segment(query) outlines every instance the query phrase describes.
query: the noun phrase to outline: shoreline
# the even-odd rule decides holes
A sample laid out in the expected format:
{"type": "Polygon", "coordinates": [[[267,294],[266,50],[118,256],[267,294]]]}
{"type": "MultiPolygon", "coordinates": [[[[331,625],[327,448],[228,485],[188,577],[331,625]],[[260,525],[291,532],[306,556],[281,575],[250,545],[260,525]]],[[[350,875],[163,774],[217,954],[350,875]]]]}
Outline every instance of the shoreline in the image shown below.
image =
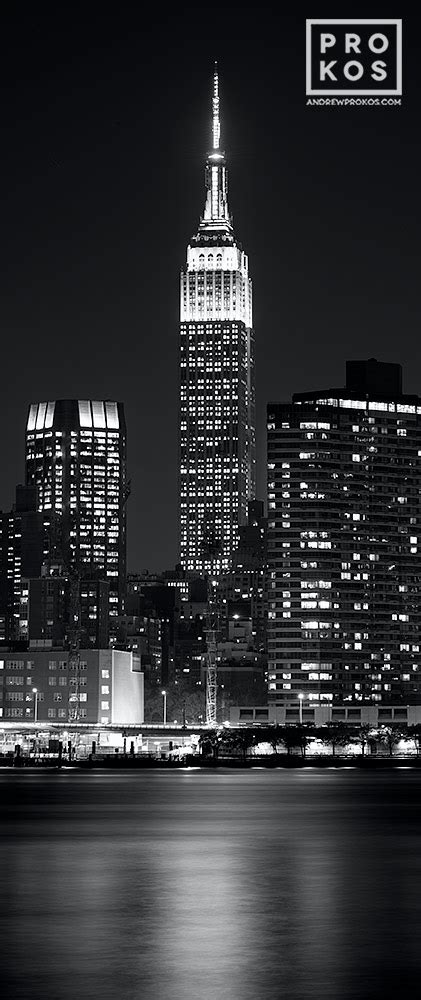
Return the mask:
{"type": "Polygon", "coordinates": [[[421,769],[421,757],[401,756],[364,756],[352,757],[330,756],[301,758],[297,756],[280,755],[268,758],[251,758],[244,761],[237,758],[222,757],[215,759],[188,755],[180,760],[133,757],[128,756],[117,757],[98,757],[94,759],[76,760],[69,762],[65,759],[52,758],[40,760],[25,757],[0,759],[1,770],[73,770],[83,771],[104,770],[114,771],[125,770],[163,769],[169,771],[190,768],[201,770],[233,769],[242,770],[263,769],[267,770],[280,769],[290,770],[305,769],[358,769],[362,770],[403,769],[421,769]]]}

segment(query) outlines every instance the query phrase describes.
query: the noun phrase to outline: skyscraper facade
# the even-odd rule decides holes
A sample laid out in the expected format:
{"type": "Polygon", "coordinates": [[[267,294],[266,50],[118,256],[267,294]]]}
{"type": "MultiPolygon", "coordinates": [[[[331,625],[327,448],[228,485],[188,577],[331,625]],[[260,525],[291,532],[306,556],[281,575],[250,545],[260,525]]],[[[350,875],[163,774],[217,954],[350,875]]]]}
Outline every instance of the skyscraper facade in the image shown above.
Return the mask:
{"type": "Polygon", "coordinates": [[[296,704],[362,703],[419,704],[421,693],[421,609],[419,598],[421,583],[421,398],[402,394],[400,365],[382,364],[372,359],[367,362],[348,362],[346,387],[294,395],[292,403],[268,404],[268,614],[269,694],[272,705],[296,704]]]}
{"type": "MultiPolygon", "coordinates": [[[[68,645],[71,622],[71,579],[63,573],[56,573],[58,567],[54,566],[52,573],[44,572],[40,577],[22,580],[22,594],[20,611],[21,638],[25,638],[32,642],[50,640],[54,646],[68,645]]],[[[84,575],[79,585],[79,612],[80,642],[83,647],[89,648],[106,649],[109,644],[109,585],[105,579],[86,579],[84,575]]]]}
{"type": "Polygon", "coordinates": [[[27,638],[27,614],[24,607],[28,602],[28,587],[24,577],[40,576],[44,562],[54,556],[55,538],[55,519],[52,512],[42,512],[38,509],[36,490],[31,487],[17,486],[15,503],[11,511],[6,514],[0,513],[0,638],[9,641],[27,638]]]}
{"type": "Polygon", "coordinates": [[[247,502],[255,496],[255,417],[254,342],[252,324],[252,287],[248,272],[248,259],[235,235],[228,205],[226,160],[220,146],[219,89],[218,73],[216,67],[213,82],[213,107],[212,149],[208,154],[205,173],[206,200],[198,231],[188,246],[186,267],[181,276],[180,331],[180,543],[182,567],[188,570],[217,573],[228,569],[237,541],[239,524],[247,523],[247,502]]]}
{"type": "Polygon", "coordinates": [[[126,568],[126,431],[123,404],[111,401],[60,400],[33,404],[29,408],[26,435],[26,483],[37,488],[38,510],[53,513],[61,522],[61,554],[65,570],[74,569],[82,575],[105,579],[109,584],[110,616],[115,617],[123,611],[126,568]]]}

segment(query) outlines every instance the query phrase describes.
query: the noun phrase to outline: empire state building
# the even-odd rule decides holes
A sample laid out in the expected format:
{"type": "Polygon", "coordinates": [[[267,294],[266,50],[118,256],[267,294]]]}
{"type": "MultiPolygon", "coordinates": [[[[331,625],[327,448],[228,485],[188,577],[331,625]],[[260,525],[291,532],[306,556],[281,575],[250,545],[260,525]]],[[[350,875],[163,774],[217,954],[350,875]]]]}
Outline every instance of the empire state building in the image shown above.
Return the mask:
{"type": "Polygon", "coordinates": [[[184,569],[217,575],[229,569],[232,554],[238,540],[238,526],[247,522],[247,504],[255,495],[255,416],[254,341],[252,325],[252,285],[248,273],[248,258],[235,236],[228,204],[227,170],[224,152],[220,148],[219,83],[217,69],[215,65],[212,102],[212,148],[207,157],[205,172],[206,200],[198,230],[188,246],[186,267],[181,276],[180,329],[180,531],[181,561],[184,569]]]}

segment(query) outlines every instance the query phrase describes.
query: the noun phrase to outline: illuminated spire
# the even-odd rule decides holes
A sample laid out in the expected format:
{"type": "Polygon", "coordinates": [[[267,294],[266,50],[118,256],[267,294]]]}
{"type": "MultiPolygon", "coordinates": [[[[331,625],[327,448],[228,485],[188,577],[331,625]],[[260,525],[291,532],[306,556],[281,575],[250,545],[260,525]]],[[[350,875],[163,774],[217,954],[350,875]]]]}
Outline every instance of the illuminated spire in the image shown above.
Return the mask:
{"type": "Polygon", "coordinates": [[[213,81],[213,93],[212,102],[213,122],[212,126],[213,144],[213,151],[219,150],[220,142],[220,130],[219,107],[219,82],[217,62],[215,62],[213,81]]]}
{"type": "Polygon", "coordinates": [[[200,222],[199,231],[223,232],[227,236],[232,234],[232,221],[229,213],[227,195],[228,190],[227,175],[224,152],[220,148],[220,118],[219,77],[217,63],[215,62],[213,77],[212,102],[212,150],[208,153],[205,178],[206,196],[205,210],[200,222]]]}

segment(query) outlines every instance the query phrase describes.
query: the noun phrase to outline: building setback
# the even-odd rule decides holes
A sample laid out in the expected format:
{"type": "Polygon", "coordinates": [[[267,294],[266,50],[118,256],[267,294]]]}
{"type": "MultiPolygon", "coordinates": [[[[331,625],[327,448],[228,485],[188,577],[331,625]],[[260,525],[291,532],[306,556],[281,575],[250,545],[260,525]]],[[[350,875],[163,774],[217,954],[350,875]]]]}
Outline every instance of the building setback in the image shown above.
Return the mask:
{"type": "Polygon", "coordinates": [[[268,621],[269,697],[271,705],[375,704],[414,704],[421,701],[421,609],[419,599],[421,580],[421,398],[402,394],[401,367],[372,360],[347,363],[346,387],[293,395],[292,403],[268,404],[268,621]]]}
{"type": "Polygon", "coordinates": [[[65,570],[75,569],[85,577],[102,578],[109,583],[109,605],[111,619],[122,613],[124,605],[126,565],[126,431],[123,404],[111,401],[59,400],[30,405],[26,433],[26,483],[37,488],[39,511],[52,513],[61,520],[61,556],[65,570]]]}
{"type": "Polygon", "coordinates": [[[213,144],[207,158],[205,178],[206,200],[198,231],[188,247],[186,267],[181,276],[180,327],[180,547],[182,567],[188,571],[218,573],[228,569],[238,536],[238,526],[247,521],[247,503],[255,495],[255,419],[254,340],[252,326],[252,289],[248,271],[248,259],[235,237],[227,200],[227,172],[224,154],[220,148],[219,91],[218,74],[215,68],[213,98],[213,144]]]}

